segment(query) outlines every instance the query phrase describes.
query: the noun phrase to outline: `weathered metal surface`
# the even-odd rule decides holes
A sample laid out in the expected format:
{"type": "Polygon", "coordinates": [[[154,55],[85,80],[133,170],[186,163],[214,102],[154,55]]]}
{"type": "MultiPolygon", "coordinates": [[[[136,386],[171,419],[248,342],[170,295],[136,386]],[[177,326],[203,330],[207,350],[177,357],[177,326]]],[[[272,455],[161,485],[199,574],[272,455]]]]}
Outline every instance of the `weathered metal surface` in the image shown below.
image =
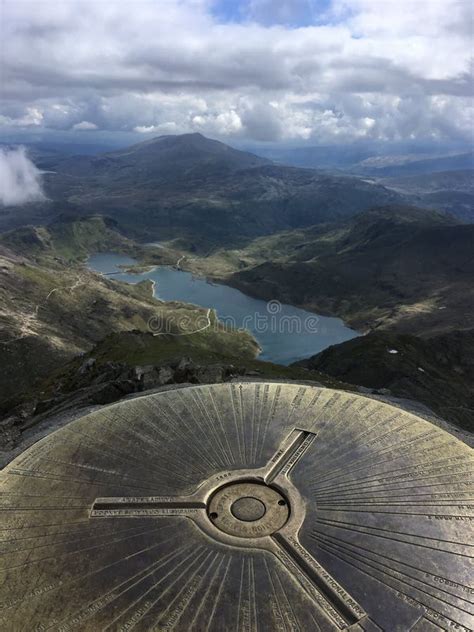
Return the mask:
{"type": "Polygon", "coordinates": [[[408,413],[361,396],[324,389],[285,384],[245,383],[186,388],[131,400],[83,417],[37,443],[8,466],[1,475],[2,492],[0,630],[135,630],[229,631],[396,630],[468,630],[473,628],[473,457],[470,449],[445,432],[408,413]]]}

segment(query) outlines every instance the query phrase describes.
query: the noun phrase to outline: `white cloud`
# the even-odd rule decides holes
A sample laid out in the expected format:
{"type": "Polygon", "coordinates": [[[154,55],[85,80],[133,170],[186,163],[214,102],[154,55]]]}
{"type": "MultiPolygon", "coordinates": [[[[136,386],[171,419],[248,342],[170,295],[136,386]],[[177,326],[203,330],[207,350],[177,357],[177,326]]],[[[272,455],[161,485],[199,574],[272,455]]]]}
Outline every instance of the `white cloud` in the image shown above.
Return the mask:
{"type": "Polygon", "coordinates": [[[82,121],[79,123],[75,123],[72,128],[74,130],[83,131],[87,131],[96,130],[99,128],[96,124],[89,121],[82,121]]]}
{"type": "Polygon", "coordinates": [[[175,122],[165,122],[159,125],[141,126],[137,126],[132,130],[138,133],[145,134],[174,134],[179,133],[179,129],[175,122]]]}
{"type": "Polygon", "coordinates": [[[332,0],[280,0],[245,0],[242,23],[226,22],[211,13],[215,0],[159,0],[95,2],[76,0],[42,2],[3,0],[4,100],[0,105],[0,121],[6,127],[32,127],[59,130],[79,130],[94,125],[99,130],[136,131],[142,133],[178,133],[198,130],[219,137],[262,140],[297,139],[331,140],[469,137],[473,125],[472,89],[468,73],[471,54],[469,20],[472,13],[469,0],[332,0]]]}
{"type": "Polygon", "coordinates": [[[41,201],[45,199],[41,185],[41,173],[27,155],[24,147],[20,147],[15,149],[0,149],[0,203],[5,206],[12,206],[19,205],[31,202],[41,201]]]}

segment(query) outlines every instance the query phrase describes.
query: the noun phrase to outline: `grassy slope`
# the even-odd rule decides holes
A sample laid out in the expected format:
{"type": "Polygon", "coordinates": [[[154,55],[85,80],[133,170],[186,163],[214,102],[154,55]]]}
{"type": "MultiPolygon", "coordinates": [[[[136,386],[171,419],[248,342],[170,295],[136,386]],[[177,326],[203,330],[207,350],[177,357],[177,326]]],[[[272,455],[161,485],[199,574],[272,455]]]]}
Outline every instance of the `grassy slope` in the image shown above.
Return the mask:
{"type": "MultiPolygon", "coordinates": [[[[244,367],[248,370],[253,370],[268,378],[280,378],[312,380],[321,381],[334,388],[344,386],[350,389],[348,385],[316,371],[310,371],[297,365],[288,367],[258,360],[236,340],[235,346],[229,344],[218,346],[210,345],[214,340],[203,333],[193,337],[193,343],[185,342],[183,338],[154,337],[149,334],[136,331],[112,334],[105,338],[89,351],[85,358],[94,358],[99,369],[110,362],[122,363],[128,366],[165,365],[186,356],[197,363],[208,364],[233,364],[237,367],[244,367]]],[[[84,356],[68,366],[77,367],[84,362],[84,356]]]]}
{"type": "Polygon", "coordinates": [[[216,253],[208,259],[183,261],[183,266],[222,279],[250,294],[266,299],[277,299],[322,313],[340,316],[353,326],[363,330],[380,327],[425,335],[474,327],[473,311],[474,301],[474,226],[458,224],[452,219],[436,212],[407,207],[389,207],[369,211],[348,222],[336,225],[323,225],[281,233],[256,240],[244,249],[216,253]]]}
{"type": "MultiPolygon", "coordinates": [[[[105,249],[136,254],[135,246],[115,232],[100,217],[76,222],[56,223],[50,229],[26,227],[0,236],[0,372],[1,398],[5,399],[20,391],[29,391],[37,380],[73,355],[87,350],[111,332],[139,330],[148,332],[150,319],[159,316],[166,331],[175,333],[184,329],[188,332],[202,328],[207,322],[207,310],[180,303],[160,303],[152,297],[152,285],[148,282],[131,285],[105,278],[88,270],[79,262],[88,252],[105,249]]],[[[253,358],[258,348],[252,337],[244,332],[225,332],[217,322],[213,327],[198,335],[186,336],[178,344],[172,336],[167,345],[174,349],[177,345],[183,353],[189,348],[198,349],[204,354],[217,347],[230,355],[253,358]]],[[[167,262],[168,252],[161,251],[155,255],[167,262]]],[[[163,341],[157,352],[167,347],[163,341]]]]}

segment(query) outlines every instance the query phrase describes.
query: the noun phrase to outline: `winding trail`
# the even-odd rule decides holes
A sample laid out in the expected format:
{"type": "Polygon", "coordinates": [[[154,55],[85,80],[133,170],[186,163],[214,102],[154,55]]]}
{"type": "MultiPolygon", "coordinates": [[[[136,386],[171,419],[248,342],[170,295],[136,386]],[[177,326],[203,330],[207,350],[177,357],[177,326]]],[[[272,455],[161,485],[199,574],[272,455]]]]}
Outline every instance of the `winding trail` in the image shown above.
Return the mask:
{"type": "MultiPolygon", "coordinates": [[[[206,317],[207,321],[205,325],[193,331],[187,332],[174,333],[170,332],[152,332],[152,335],[155,337],[164,335],[178,337],[191,335],[202,332],[208,329],[212,326],[211,314],[214,308],[207,308],[206,317]]],[[[165,303],[167,301],[164,301],[155,295],[156,282],[152,280],[152,284],[153,298],[161,303],[165,303]]],[[[174,266],[177,270],[182,270],[180,264],[184,259],[188,258],[187,255],[181,255],[174,266]]],[[[103,276],[109,276],[115,274],[121,274],[121,270],[117,272],[99,272],[103,276]]],[[[193,259],[189,259],[190,261],[193,259]]]]}
{"type": "Polygon", "coordinates": [[[87,284],[86,283],[81,275],[71,286],[59,286],[52,289],[48,294],[42,303],[36,304],[30,314],[18,314],[20,335],[7,341],[0,341],[0,345],[5,345],[5,346],[23,339],[29,336],[35,336],[39,335],[32,325],[37,322],[39,310],[44,307],[53,293],[63,290],[64,291],[68,291],[71,295],[79,286],[87,284]]]}
{"type": "Polygon", "coordinates": [[[174,333],[166,332],[161,332],[153,333],[153,336],[158,336],[163,335],[174,336],[178,337],[192,335],[206,330],[211,327],[212,323],[210,316],[213,308],[208,308],[206,314],[207,324],[200,328],[196,330],[189,332],[174,333]]]}
{"type": "Polygon", "coordinates": [[[180,265],[181,261],[187,258],[187,256],[185,255],[181,255],[183,256],[179,257],[175,265],[175,266],[178,270],[182,270],[181,266],[180,265]]]}
{"type": "MultiPolygon", "coordinates": [[[[67,291],[71,294],[79,287],[87,283],[81,275],[71,286],[61,286],[55,287],[48,293],[43,302],[36,304],[30,314],[18,314],[16,315],[19,320],[19,335],[7,341],[0,341],[0,345],[8,345],[23,339],[29,336],[35,336],[39,335],[33,325],[37,323],[39,310],[44,307],[52,295],[57,292],[63,291],[67,291]]],[[[175,333],[161,332],[153,333],[153,336],[167,335],[172,336],[187,336],[202,332],[210,328],[212,324],[211,317],[212,308],[208,308],[206,314],[206,324],[198,329],[190,332],[175,333]]],[[[175,265],[178,270],[182,270],[180,263],[188,257],[185,255],[180,256],[175,265]]],[[[101,276],[109,276],[115,274],[119,274],[122,272],[118,271],[117,272],[101,273],[101,276]]],[[[157,301],[164,302],[160,298],[154,297],[157,301]]],[[[153,280],[153,293],[154,295],[155,283],[153,280]]]]}

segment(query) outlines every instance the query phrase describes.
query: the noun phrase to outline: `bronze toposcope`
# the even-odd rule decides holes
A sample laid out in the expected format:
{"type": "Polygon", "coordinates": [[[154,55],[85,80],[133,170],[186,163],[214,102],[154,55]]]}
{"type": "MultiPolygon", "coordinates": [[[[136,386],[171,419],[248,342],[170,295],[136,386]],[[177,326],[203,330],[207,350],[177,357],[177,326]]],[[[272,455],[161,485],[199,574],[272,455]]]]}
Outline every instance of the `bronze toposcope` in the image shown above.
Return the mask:
{"type": "Polygon", "coordinates": [[[2,471],[2,489],[0,629],[6,631],[115,631],[282,632],[331,630],[424,632],[469,630],[473,628],[473,456],[469,447],[430,423],[398,408],[358,395],[321,388],[277,383],[244,383],[182,388],[118,403],[78,419],[32,446],[2,471]]]}

